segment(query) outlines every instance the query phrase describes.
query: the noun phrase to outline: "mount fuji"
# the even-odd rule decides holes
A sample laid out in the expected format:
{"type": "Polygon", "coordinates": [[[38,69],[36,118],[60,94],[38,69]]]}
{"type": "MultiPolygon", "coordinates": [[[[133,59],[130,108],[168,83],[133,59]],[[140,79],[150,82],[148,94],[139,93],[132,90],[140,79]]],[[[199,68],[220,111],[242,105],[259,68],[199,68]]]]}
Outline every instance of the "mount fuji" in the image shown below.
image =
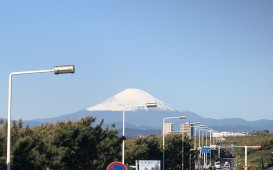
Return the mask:
{"type": "Polygon", "coordinates": [[[144,91],[139,89],[130,88],[123,91],[117,94],[98,104],[76,112],[52,118],[42,119],[28,120],[24,121],[24,125],[28,125],[33,126],[48,123],[53,123],[59,121],[64,121],[69,120],[74,121],[79,120],[87,116],[91,116],[96,117],[96,122],[98,123],[102,120],[104,120],[104,125],[107,126],[115,124],[117,129],[123,128],[122,127],[123,108],[126,106],[125,113],[125,118],[126,128],[136,129],[141,130],[153,129],[160,130],[162,125],[163,118],[167,117],[180,116],[186,116],[187,118],[182,120],[178,119],[173,119],[165,122],[170,122],[174,124],[174,130],[178,130],[178,125],[187,122],[200,122],[205,125],[216,130],[223,131],[243,131],[247,132],[257,130],[268,130],[273,131],[273,120],[266,120],[248,121],[238,118],[220,119],[204,118],[200,116],[195,113],[187,111],[183,111],[172,106],[156,98],[144,91]],[[147,103],[157,103],[157,107],[148,109],[144,107],[139,107],[139,105],[144,105],[147,103]]]}
{"type": "MultiPolygon", "coordinates": [[[[125,121],[126,127],[131,128],[146,130],[147,129],[161,129],[162,122],[164,117],[177,116],[183,115],[188,117],[187,121],[200,121],[204,119],[196,114],[189,112],[185,112],[170,105],[156,98],[144,91],[139,89],[129,88],[113,96],[98,104],[76,112],[57,117],[45,119],[40,119],[25,121],[27,123],[32,125],[36,125],[53,122],[65,120],[70,120],[75,121],[87,116],[91,116],[96,117],[96,122],[101,122],[99,121],[104,120],[104,124],[107,125],[115,124],[117,129],[122,127],[122,121],[123,107],[126,106],[125,113],[126,117],[125,121]],[[157,103],[157,108],[138,107],[142,105],[145,106],[146,103],[157,103]]],[[[179,122],[178,120],[172,120],[172,123],[179,122]]]]}
{"type": "Polygon", "coordinates": [[[163,111],[180,112],[182,112],[180,110],[167,104],[156,98],[152,96],[143,90],[130,88],[125,90],[106,100],[101,103],[96,105],[92,107],[87,108],[88,111],[123,111],[123,107],[126,106],[133,106],[125,110],[135,111],[139,109],[141,109],[142,110],[146,108],[140,107],[133,107],[139,105],[143,105],[147,103],[157,103],[157,108],[158,108],[163,111]]]}
{"type": "Polygon", "coordinates": [[[122,118],[123,108],[126,107],[125,111],[126,119],[126,127],[141,129],[148,129],[152,128],[160,129],[162,121],[164,117],[182,115],[182,111],[156,98],[144,91],[139,89],[129,88],[119,93],[92,107],[89,107],[84,111],[95,117],[99,120],[104,119],[104,122],[107,124],[115,123],[117,128],[121,128],[122,122],[122,118]],[[145,106],[146,103],[157,103],[157,107],[153,108],[139,107],[140,106],[145,106]]]}

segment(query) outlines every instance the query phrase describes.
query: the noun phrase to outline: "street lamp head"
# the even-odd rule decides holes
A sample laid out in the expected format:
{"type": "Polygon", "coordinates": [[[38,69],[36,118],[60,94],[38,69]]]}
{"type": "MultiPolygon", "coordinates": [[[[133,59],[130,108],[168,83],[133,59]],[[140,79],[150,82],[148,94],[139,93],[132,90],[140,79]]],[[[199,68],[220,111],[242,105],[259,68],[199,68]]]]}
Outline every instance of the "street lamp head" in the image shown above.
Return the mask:
{"type": "Polygon", "coordinates": [[[157,107],[157,103],[146,103],[146,107],[148,108],[153,107],[157,107]]]}
{"type": "Polygon", "coordinates": [[[182,119],[186,119],[188,117],[184,116],[180,116],[177,118],[182,119]]]}
{"type": "Polygon", "coordinates": [[[71,73],[75,73],[75,69],[74,65],[67,65],[63,66],[55,66],[54,68],[54,72],[56,75],[61,74],[71,73]]]}

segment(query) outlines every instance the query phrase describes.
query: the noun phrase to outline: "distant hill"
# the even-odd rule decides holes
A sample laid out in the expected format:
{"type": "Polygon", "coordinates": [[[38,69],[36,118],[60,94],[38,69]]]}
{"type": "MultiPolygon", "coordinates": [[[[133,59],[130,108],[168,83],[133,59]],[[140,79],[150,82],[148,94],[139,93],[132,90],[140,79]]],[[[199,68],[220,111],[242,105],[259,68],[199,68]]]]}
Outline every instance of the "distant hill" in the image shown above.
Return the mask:
{"type": "MultiPolygon", "coordinates": [[[[161,129],[162,122],[164,117],[180,116],[181,115],[187,116],[187,119],[180,120],[173,119],[168,122],[172,122],[178,129],[178,125],[187,122],[198,122],[209,127],[218,131],[248,132],[256,130],[264,130],[266,129],[273,132],[273,120],[266,120],[248,121],[238,118],[218,119],[204,118],[200,116],[195,113],[186,111],[184,112],[173,112],[167,113],[160,111],[136,111],[134,112],[125,112],[126,116],[126,128],[130,128],[142,130],[152,129],[157,130],[161,129]]],[[[104,126],[110,126],[111,124],[115,124],[117,129],[122,128],[122,112],[114,111],[115,112],[107,111],[109,112],[104,111],[98,112],[92,111],[83,110],[76,112],[57,117],[45,119],[41,119],[29,120],[24,121],[24,125],[28,125],[32,126],[49,123],[53,123],[59,121],[65,121],[69,120],[71,121],[75,121],[87,116],[91,116],[96,117],[97,123],[103,119],[104,119],[104,126]]]]}
{"type": "Polygon", "coordinates": [[[140,133],[147,134],[144,130],[155,131],[161,130],[161,127],[163,122],[163,118],[167,117],[180,116],[187,116],[187,119],[179,120],[178,119],[166,120],[166,122],[172,122],[178,131],[178,125],[187,122],[199,122],[204,125],[219,131],[249,132],[256,130],[265,130],[273,131],[273,120],[265,120],[265,119],[254,121],[247,121],[243,119],[239,118],[214,119],[210,118],[206,118],[202,117],[195,113],[188,111],[182,111],[152,96],[146,92],[142,90],[138,89],[127,89],[114,96],[98,104],[76,112],[56,117],[44,119],[26,120],[24,121],[24,125],[36,126],[41,124],[52,123],[59,121],[68,121],[66,120],[74,121],[78,120],[87,116],[91,116],[96,117],[98,122],[104,119],[104,125],[109,126],[112,124],[116,124],[117,129],[122,129],[122,115],[124,106],[133,106],[125,109],[125,118],[126,128],[130,128],[133,133],[142,134],[140,133]],[[157,103],[158,108],[152,108],[148,109],[144,107],[132,107],[138,105],[145,105],[145,103],[157,103]]]}

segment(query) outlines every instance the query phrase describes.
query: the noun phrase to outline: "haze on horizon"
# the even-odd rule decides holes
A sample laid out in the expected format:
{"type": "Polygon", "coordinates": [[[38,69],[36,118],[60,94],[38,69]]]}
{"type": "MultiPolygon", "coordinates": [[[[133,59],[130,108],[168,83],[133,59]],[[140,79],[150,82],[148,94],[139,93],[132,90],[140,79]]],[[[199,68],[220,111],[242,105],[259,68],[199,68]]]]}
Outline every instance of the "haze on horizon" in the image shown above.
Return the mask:
{"type": "Polygon", "coordinates": [[[43,74],[14,76],[13,81],[13,107],[12,120],[21,118],[25,120],[54,117],[88,108],[97,104],[125,89],[132,88],[142,89],[157,98],[179,109],[194,112],[203,117],[210,118],[242,118],[248,120],[273,119],[273,47],[273,2],[269,0],[261,1],[188,1],[151,1],[147,2],[135,1],[57,1],[50,0],[46,1],[24,1],[0,2],[0,56],[1,60],[0,79],[0,117],[7,118],[8,84],[8,76],[11,72],[50,69],[57,65],[75,64],[76,68],[75,75],[65,75],[43,74]]]}

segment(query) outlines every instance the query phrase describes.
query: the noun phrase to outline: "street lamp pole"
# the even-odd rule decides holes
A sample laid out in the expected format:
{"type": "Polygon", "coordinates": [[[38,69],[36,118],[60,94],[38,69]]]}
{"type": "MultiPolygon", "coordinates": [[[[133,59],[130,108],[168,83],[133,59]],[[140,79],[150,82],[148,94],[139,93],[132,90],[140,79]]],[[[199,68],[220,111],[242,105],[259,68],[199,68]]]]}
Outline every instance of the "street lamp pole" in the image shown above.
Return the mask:
{"type": "MultiPolygon", "coordinates": [[[[200,147],[201,144],[200,135],[200,131],[203,131],[205,127],[204,125],[200,125],[199,130],[199,149],[201,146],[200,147]]],[[[203,145],[203,136],[202,138],[202,147],[203,145]]],[[[203,133],[202,132],[202,134],[203,134],[203,133]]]]}
{"type": "Polygon", "coordinates": [[[127,106],[123,106],[123,127],[122,142],[122,164],[125,164],[125,112],[126,108],[140,107],[144,107],[148,108],[153,107],[157,107],[157,103],[147,103],[144,105],[135,105],[127,106]]]}
{"type": "Polygon", "coordinates": [[[163,170],[165,170],[165,132],[164,128],[165,130],[164,124],[165,126],[165,120],[170,119],[184,119],[187,117],[185,116],[181,116],[177,117],[169,117],[163,118],[163,122],[162,129],[163,127],[162,134],[163,140],[162,138],[163,142],[163,162],[162,160],[163,164],[163,170]]]}
{"type": "Polygon", "coordinates": [[[53,72],[57,75],[60,74],[73,73],[75,72],[75,68],[74,65],[69,65],[65,66],[55,66],[54,69],[48,70],[42,70],[30,71],[16,72],[12,72],[9,76],[9,82],[8,99],[8,117],[7,140],[7,170],[10,170],[10,156],[11,130],[11,119],[12,101],[12,78],[14,75],[31,74],[44,73],[53,72]]]}
{"type": "MultiPolygon", "coordinates": [[[[201,143],[200,138],[200,131],[203,131],[205,127],[204,125],[200,125],[199,130],[199,148],[200,150],[199,151],[200,153],[198,158],[199,162],[198,160],[199,164],[199,170],[200,168],[200,162],[201,164],[200,160],[201,162],[202,160],[201,145],[200,147],[201,143]],[[201,160],[200,159],[201,157],[201,160]]],[[[203,134],[202,136],[202,148],[203,146],[203,134]]]]}
{"type": "MultiPolygon", "coordinates": [[[[184,131],[182,131],[182,170],[184,170],[184,141],[183,143],[184,139],[184,131]]],[[[197,127],[195,126],[191,126],[194,125],[200,124],[200,122],[194,122],[196,123],[191,123],[190,125],[190,129],[197,127]]],[[[195,138],[194,137],[194,142],[195,142],[195,138]]],[[[183,128],[184,130],[184,126],[182,126],[183,128]]],[[[194,143],[194,148],[195,146],[195,145],[194,143]]],[[[191,165],[192,164],[188,165],[191,166],[191,165]]],[[[190,132],[191,133],[191,129],[190,132]]],[[[189,135],[191,136],[191,134],[189,135]]],[[[191,164],[191,161],[190,162],[191,164]]]]}
{"type": "Polygon", "coordinates": [[[200,122],[195,122],[194,125],[196,126],[192,126],[194,129],[194,150],[196,150],[196,131],[198,128],[199,126],[200,128],[200,122]]]}
{"type": "Polygon", "coordinates": [[[206,146],[208,146],[208,141],[207,143],[208,135],[208,130],[206,128],[206,146]]]}
{"type": "Polygon", "coordinates": [[[209,129],[210,139],[210,147],[212,144],[212,136],[213,130],[211,129],[209,129]]]}
{"type": "Polygon", "coordinates": [[[182,131],[182,151],[181,155],[182,153],[182,158],[181,169],[184,170],[184,131],[182,131]]]}
{"type": "MultiPolygon", "coordinates": [[[[198,127],[202,126],[200,124],[200,122],[195,122],[193,127],[192,125],[192,128],[194,128],[194,148],[190,150],[196,151],[194,150],[196,150],[196,140],[197,132],[195,131],[199,128],[198,127]]],[[[191,158],[191,151],[190,154],[190,159],[189,164],[190,162],[189,167],[190,170],[191,170],[191,161],[192,163],[191,158]]]]}

